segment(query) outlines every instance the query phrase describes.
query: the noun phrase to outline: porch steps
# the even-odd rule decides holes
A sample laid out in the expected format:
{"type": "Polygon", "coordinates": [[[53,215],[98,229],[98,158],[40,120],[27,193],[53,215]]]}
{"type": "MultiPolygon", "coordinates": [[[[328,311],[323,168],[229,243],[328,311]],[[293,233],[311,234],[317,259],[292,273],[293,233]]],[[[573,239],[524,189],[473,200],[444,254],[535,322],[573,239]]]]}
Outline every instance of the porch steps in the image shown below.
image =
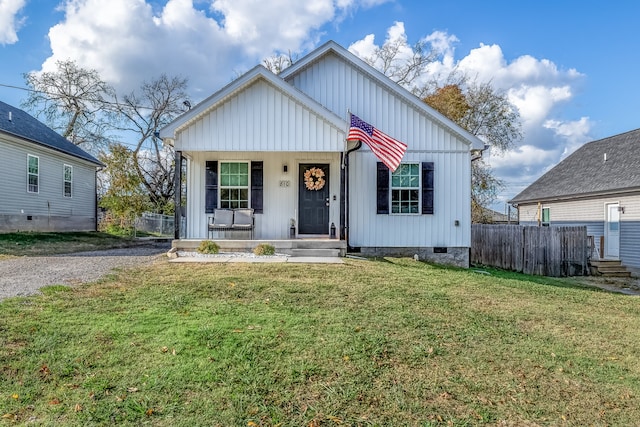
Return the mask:
{"type": "Polygon", "coordinates": [[[631,273],[626,266],[622,265],[621,261],[617,260],[590,260],[591,274],[595,275],[599,275],[609,277],[631,277],[631,273]]]}
{"type": "Polygon", "coordinates": [[[340,250],[338,249],[306,248],[308,249],[291,249],[291,256],[294,257],[337,257],[341,256],[340,254],[340,250]]]}

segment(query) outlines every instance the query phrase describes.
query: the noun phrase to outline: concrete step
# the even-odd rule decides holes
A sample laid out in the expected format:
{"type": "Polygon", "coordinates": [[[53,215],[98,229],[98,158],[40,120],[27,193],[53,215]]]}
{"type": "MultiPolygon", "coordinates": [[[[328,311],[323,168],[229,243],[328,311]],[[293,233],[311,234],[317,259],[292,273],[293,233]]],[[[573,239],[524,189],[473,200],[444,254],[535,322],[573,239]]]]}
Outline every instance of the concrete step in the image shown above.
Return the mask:
{"type": "Polygon", "coordinates": [[[292,257],[340,257],[340,249],[324,249],[320,248],[304,249],[296,248],[298,249],[291,249],[290,253],[292,257]]]}

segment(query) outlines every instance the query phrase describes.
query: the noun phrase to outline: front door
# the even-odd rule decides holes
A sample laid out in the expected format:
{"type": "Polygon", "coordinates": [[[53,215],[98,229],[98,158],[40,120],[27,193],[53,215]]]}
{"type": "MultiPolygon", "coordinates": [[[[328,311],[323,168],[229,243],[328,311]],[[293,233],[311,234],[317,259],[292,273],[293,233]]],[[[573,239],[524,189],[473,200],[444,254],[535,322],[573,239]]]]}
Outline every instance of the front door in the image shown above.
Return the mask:
{"type": "Polygon", "coordinates": [[[617,259],[619,256],[620,221],[619,204],[615,203],[616,204],[607,204],[606,207],[605,239],[605,258],[612,258],[617,259]]]}
{"type": "Polygon", "coordinates": [[[329,234],[329,164],[299,164],[299,189],[298,234],[329,234]]]}

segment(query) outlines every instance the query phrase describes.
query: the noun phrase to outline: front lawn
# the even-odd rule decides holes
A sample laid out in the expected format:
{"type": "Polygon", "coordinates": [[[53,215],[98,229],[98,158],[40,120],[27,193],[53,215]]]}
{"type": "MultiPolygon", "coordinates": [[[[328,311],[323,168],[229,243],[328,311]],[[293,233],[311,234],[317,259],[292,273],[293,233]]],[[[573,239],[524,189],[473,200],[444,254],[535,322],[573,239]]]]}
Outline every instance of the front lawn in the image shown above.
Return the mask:
{"type": "Polygon", "coordinates": [[[75,252],[127,247],[137,244],[136,240],[131,238],[118,236],[112,234],[97,232],[17,232],[13,233],[0,233],[0,260],[5,256],[38,256],[70,253],[75,252]]]}
{"type": "Polygon", "coordinates": [[[347,260],[345,265],[247,264],[171,264],[165,262],[122,273],[100,283],[72,289],[61,286],[45,288],[43,295],[0,302],[0,416],[6,425],[31,422],[37,425],[90,425],[100,424],[178,426],[294,426],[577,425],[636,425],[640,417],[640,299],[572,286],[565,281],[497,272],[487,275],[467,270],[443,268],[405,259],[388,259],[376,261],[347,260]]]}

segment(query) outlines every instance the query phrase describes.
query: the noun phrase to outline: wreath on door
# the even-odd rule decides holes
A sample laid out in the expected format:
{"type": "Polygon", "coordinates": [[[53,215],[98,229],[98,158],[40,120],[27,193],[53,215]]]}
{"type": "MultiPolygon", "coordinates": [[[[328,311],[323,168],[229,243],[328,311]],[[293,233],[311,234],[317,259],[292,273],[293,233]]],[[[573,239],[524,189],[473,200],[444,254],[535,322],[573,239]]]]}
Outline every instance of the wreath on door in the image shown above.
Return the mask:
{"type": "Polygon", "coordinates": [[[325,183],[325,179],[324,178],[325,174],[323,170],[316,167],[314,167],[309,169],[304,172],[304,178],[305,186],[308,190],[312,191],[316,191],[320,190],[324,187],[325,183]]]}

